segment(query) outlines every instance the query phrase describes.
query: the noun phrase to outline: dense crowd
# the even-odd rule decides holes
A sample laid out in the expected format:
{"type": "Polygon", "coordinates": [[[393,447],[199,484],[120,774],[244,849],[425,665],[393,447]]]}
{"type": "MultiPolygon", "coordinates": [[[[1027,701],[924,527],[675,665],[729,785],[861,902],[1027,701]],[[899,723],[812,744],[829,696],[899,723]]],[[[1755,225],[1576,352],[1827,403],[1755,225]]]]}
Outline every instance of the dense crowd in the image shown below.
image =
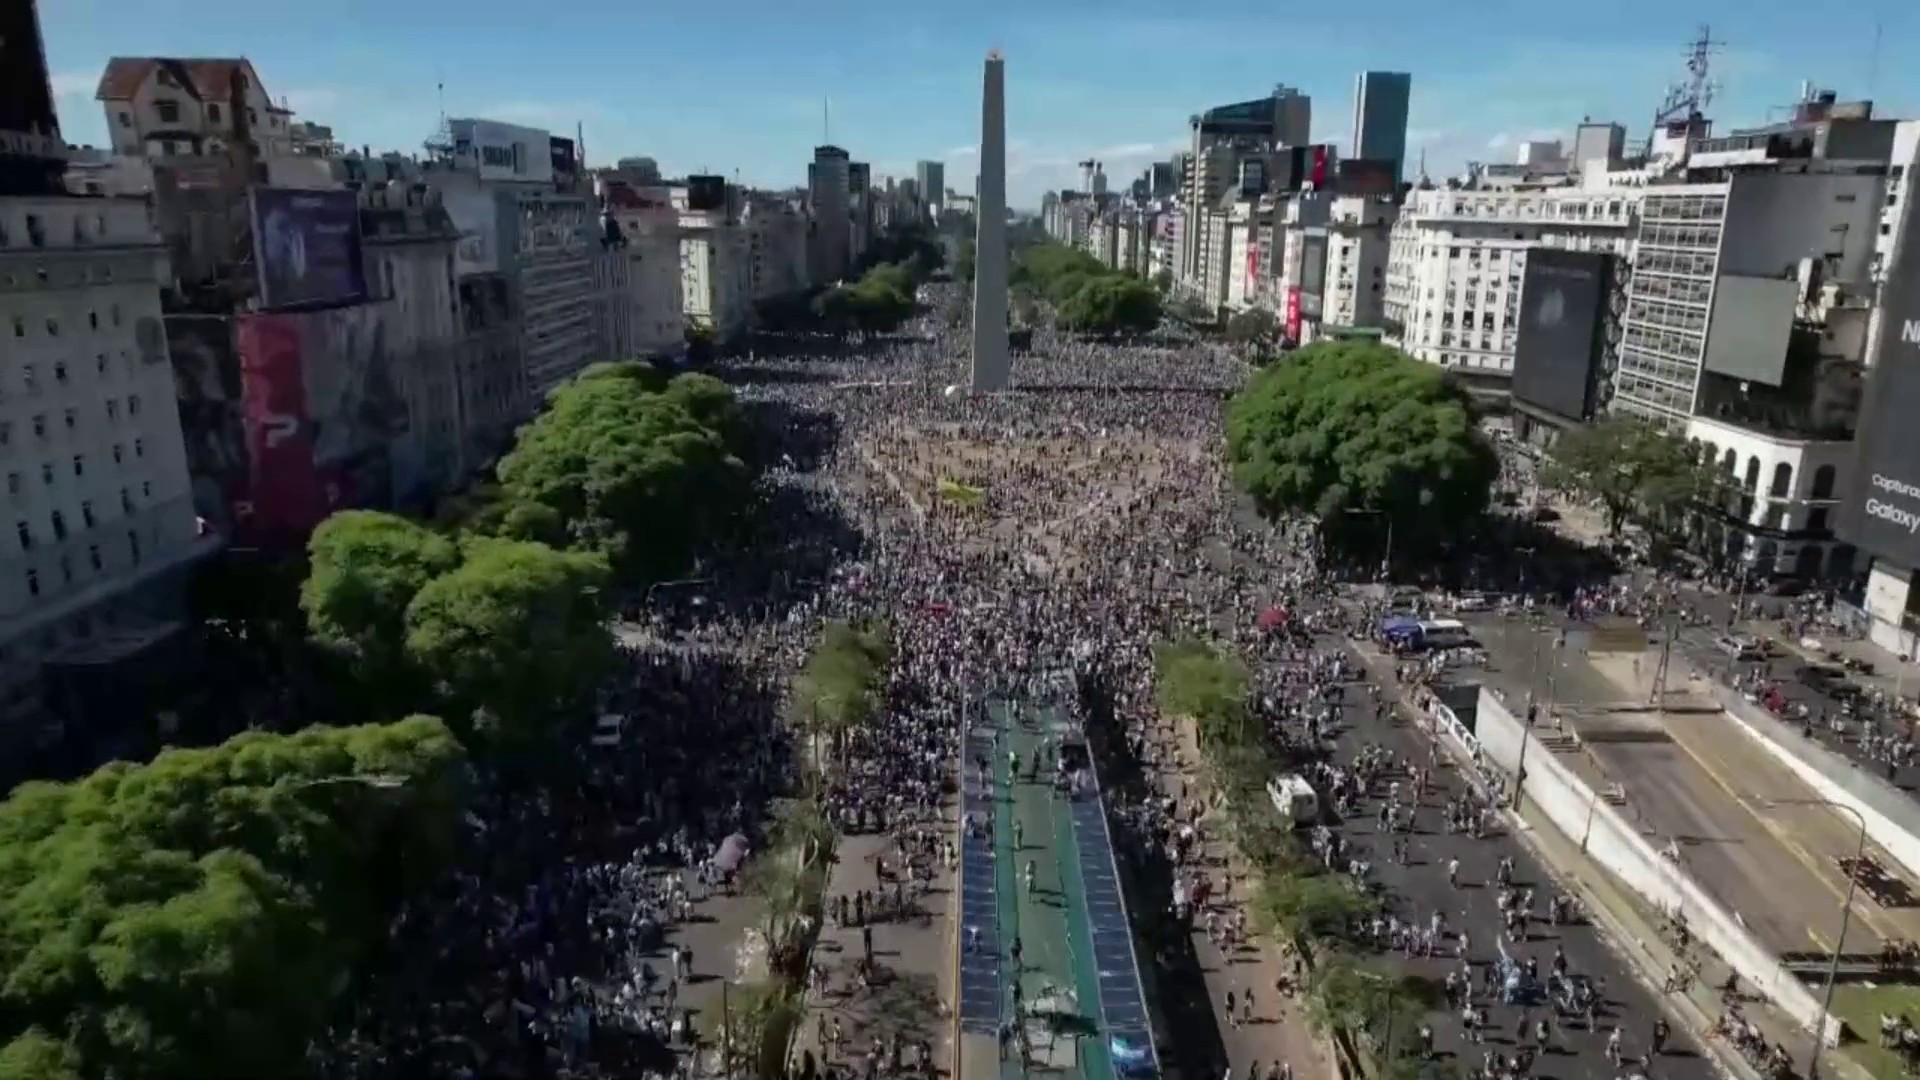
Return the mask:
{"type": "MultiPolygon", "coordinates": [[[[1221,463],[1220,408],[1245,371],[1238,357],[1174,328],[1144,342],[1100,344],[1038,331],[1032,353],[1016,358],[1016,393],[967,395],[964,339],[928,315],[891,340],[852,349],[821,339],[792,338],[728,368],[746,408],[777,419],[766,486],[775,517],[744,565],[715,567],[698,584],[631,605],[632,662],[607,691],[605,737],[581,749],[580,783],[565,791],[493,776],[474,818],[476,860],[439,895],[396,920],[391,969],[316,1061],[319,1075],[347,1077],[475,1076],[594,1077],[704,1067],[702,1057],[670,1053],[707,1038],[716,1018],[676,1008],[676,986],[696,961],[674,946],[675,928],[724,877],[730,844],[752,848],[768,801],[790,777],[780,689],[826,617],[885,616],[894,638],[885,699],[875,723],[835,748],[823,801],[836,829],[888,835],[891,890],[828,898],[829,917],[850,925],[912,914],[925,880],[956,857],[941,814],[972,702],[993,691],[1032,690],[1068,671],[1100,678],[1126,741],[1151,761],[1178,758],[1152,700],[1153,644],[1168,635],[1199,630],[1233,641],[1253,666],[1259,721],[1346,814],[1382,823],[1377,836],[1323,828],[1310,841],[1329,867],[1376,887],[1372,867],[1405,857],[1416,826],[1490,836],[1490,793],[1435,784],[1431,760],[1350,737],[1356,714],[1386,707],[1350,662],[1346,635],[1367,622],[1336,590],[1309,528],[1257,522],[1234,500],[1221,463]]],[[[1621,1019],[1602,993],[1526,932],[1566,912],[1546,891],[1496,883],[1507,937],[1473,941],[1445,910],[1400,910],[1366,929],[1380,947],[1451,959],[1454,1009],[1423,1042],[1460,1051],[1467,1071],[1490,1078],[1527,1076],[1539,1051],[1587,1039],[1622,1063],[1621,1019]],[[1501,1050],[1481,1045],[1497,1029],[1514,1036],[1501,1050]]],[[[1114,800],[1115,827],[1185,851],[1214,824],[1173,770],[1153,796],[1114,800]]],[[[800,1071],[847,1075],[929,1068],[925,1048],[851,1041],[826,1031],[800,1071]]],[[[1180,912],[1217,939],[1245,937],[1245,897],[1176,857],[1180,912]]]]}

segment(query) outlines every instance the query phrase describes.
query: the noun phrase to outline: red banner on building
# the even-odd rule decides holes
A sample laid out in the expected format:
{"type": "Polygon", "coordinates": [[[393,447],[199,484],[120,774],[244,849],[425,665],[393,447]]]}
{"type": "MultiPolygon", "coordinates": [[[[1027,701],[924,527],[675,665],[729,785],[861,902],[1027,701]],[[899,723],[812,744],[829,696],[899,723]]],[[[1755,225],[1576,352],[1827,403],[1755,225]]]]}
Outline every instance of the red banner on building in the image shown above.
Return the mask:
{"type": "Polygon", "coordinates": [[[1285,332],[1288,340],[1297,343],[1300,339],[1302,327],[1301,289],[1297,286],[1291,286],[1287,291],[1285,310],[1285,332]]]}
{"type": "Polygon", "coordinates": [[[1328,181],[1329,161],[1329,148],[1323,144],[1316,144],[1311,149],[1312,160],[1310,181],[1315,191],[1325,189],[1328,181]]]}
{"type": "Polygon", "coordinates": [[[297,315],[255,314],[240,317],[237,333],[243,415],[248,443],[250,514],[235,523],[237,533],[256,542],[302,541],[325,514],[314,459],[314,449],[305,391],[300,328],[297,315]]]}

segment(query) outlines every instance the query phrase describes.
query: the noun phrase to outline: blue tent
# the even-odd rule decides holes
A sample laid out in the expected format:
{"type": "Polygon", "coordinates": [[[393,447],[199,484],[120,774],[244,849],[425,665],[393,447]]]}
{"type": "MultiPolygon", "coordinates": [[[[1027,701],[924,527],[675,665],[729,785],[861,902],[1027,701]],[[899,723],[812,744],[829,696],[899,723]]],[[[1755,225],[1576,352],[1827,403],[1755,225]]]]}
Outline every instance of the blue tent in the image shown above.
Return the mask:
{"type": "Polygon", "coordinates": [[[1379,632],[1386,636],[1405,636],[1415,634],[1419,632],[1421,621],[1417,618],[1409,616],[1390,616],[1382,619],[1379,625],[1379,632]]]}

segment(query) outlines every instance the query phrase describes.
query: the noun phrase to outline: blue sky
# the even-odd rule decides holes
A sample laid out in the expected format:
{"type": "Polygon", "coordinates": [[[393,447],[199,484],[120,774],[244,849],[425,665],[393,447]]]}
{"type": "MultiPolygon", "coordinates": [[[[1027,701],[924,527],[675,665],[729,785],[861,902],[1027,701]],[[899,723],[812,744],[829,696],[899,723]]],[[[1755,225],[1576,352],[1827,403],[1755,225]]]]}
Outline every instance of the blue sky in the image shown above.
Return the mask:
{"type": "Polygon", "coordinates": [[[1583,115],[1622,121],[1640,139],[1667,84],[1682,75],[1684,44],[1702,21],[1727,43],[1715,58],[1719,125],[1760,123],[1794,100],[1803,78],[1879,102],[1881,116],[1920,116],[1920,66],[1905,62],[1920,44],[1920,5],[1907,0],[1859,0],[1817,9],[1783,0],[1618,0],[1602,5],[1483,0],[1463,5],[1410,0],[1304,5],[1228,0],[1193,6],[1132,0],[985,0],[928,4],[736,0],[720,7],[613,0],[563,0],[559,4],[474,0],[41,0],[42,19],[65,135],[73,143],[103,143],[105,126],[93,91],[108,55],[247,55],[270,93],[353,144],[415,152],[437,124],[440,82],[447,112],[546,126],[561,133],[583,124],[591,162],[638,154],[655,156],[668,172],[715,171],[768,187],[799,184],[822,129],[822,99],[831,101],[832,139],[882,174],[907,175],[919,157],[947,161],[949,186],[970,191],[978,132],[979,60],[993,46],[1008,54],[1010,201],[1035,207],[1043,190],[1071,183],[1077,159],[1099,157],[1118,181],[1178,148],[1190,112],[1260,95],[1284,81],[1313,95],[1316,137],[1347,141],[1354,74],[1366,68],[1413,72],[1410,155],[1424,148],[1436,176],[1469,160],[1510,161],[1516,140],[1567,135],[1583,115]],[[1883,28],[1875,64],[1874,24],[1883,28]]]}

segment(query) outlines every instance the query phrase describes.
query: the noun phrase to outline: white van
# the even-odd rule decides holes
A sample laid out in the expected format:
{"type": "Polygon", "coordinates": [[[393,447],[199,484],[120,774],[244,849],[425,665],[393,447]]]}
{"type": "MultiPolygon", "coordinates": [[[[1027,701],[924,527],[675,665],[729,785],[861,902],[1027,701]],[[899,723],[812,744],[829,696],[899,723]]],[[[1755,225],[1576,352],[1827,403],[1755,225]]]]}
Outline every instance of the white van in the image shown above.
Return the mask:
{"type": "Polygon", "coordinates": [[[1472,632],[1460,620],[1448,619],[1423,620],[1418,627],[1421,642],[1430,648],[1438,649],[1459,647],[1473,642],[1472,632]]]}
{"type": "Polygon", "coordinates": [[[1276,811],[1297,827],[1317,822],[1319,815],[1318,797],[1310,783],[1296,773],[1274,777],[1267,786],[1267,792],[1276,811]]]}

